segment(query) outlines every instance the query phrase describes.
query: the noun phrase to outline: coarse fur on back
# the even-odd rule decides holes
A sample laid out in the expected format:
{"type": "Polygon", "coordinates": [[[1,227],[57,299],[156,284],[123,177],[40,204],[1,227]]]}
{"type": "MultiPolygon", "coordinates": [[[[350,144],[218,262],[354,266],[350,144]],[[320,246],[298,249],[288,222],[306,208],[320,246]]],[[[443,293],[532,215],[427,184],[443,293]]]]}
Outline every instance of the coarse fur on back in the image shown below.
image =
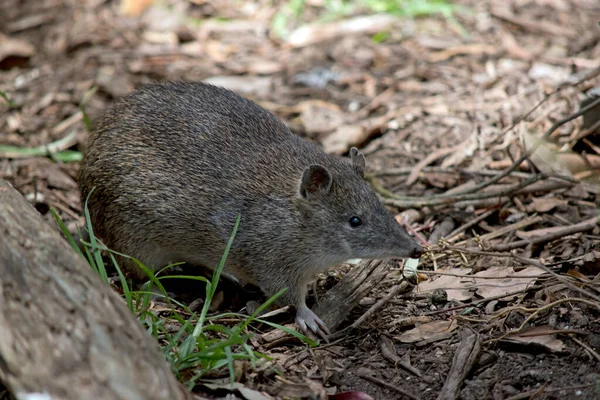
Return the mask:
{"type": "MultiPolygon", "coordinates": [[[[201,83],[171,82],[144,86],[114,103],[95,126],[83,158],[79,180],[83,203],[95,186],[89,198],[88,207],[95,232],[109,248],[138,258],[149,268],[159,268],[169,263],[182,261],[195,265],[216,267],[222,255],[238,214],[242,214],[240,226],[227,260],[226,270],[241,279],[259,285],[269,296],[287,286],[282,302],[296,305],[301,320],[314,327],[310,310],[305,307],[306,284],[314,275],[346,260],[357,258],[369,259],[418,256],[422,249],[394,219],[364,180],[365,166],[364,156],[353,148],[350,160],[327,155],[317,146],[294,134],[275,116],[255,103],[223,88],[201,83]]],[[[134,265],[125,263],[126,268],[135,269],[134,265]]]]}

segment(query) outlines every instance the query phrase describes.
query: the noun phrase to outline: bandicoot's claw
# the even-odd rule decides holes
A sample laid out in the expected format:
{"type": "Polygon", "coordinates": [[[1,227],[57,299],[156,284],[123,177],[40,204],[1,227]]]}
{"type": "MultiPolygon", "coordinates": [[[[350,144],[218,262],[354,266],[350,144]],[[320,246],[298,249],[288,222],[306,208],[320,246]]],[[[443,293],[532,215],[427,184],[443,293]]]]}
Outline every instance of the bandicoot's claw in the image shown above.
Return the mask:
{"type": "Polygon", "coordinates": [[[295,322],[298,326],[300,331],[305,334],[311,332],[325,340],[327,342],[329,342],[328,335],[330,335],[330,331],[324,322],[313,312],[306,306],[302,306],[297,309],[296,318],[295,322]]]}

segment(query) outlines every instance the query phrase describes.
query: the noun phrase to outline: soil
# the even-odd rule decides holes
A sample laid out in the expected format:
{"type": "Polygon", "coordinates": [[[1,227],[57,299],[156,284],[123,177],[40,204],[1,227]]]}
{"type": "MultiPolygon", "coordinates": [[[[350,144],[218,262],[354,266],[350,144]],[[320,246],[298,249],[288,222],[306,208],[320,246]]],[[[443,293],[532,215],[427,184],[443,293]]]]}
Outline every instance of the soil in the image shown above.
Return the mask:
{"type": "MultiPolygon", "coordinates": [[[[3,0],[0,4],[0,89],[14,105],[0,100],[0,146],[41,147],[68,138],[58,149],[81,151],[87,139],[86,116],[93,122],[114,99],[145,83],[161,80],[205,80],[232,88],[260,103],[284,120],[293,131],[323,145],[327,151],[343,155],[355,144],[367,154],[368,168],[389,192],[428,199],[449,189],[497,175],[521,155],[523,136],[543,133],[555,123],[577,111],[600,85],[600,4],[595,0],[463,0],[455,2],[469,9],[450,18],[437,15],[403,19],[378,40],[372,38],[377,31],[326,37],[299,46],[275,37],[270,21],[276,10],[271,2],[196,1],[168,0],[136,16],[122,16],[118,2],[102,0],[3,0]]],[[[597,224],[551,241],[494,252],[494,246],[505,246],[595,218],[599,205],[600,131],[595,125],[600,110],[559,126],[546,140],[557,149],[554,158],[535,156],[518,171],[529,176],[566,166],[579,185],[554,189],[540,188],[485,200],[420,207],[416,217],[404,207],[392,207],[417,235],[441,255],[434,263],[433,252],[421,260],[419,270],[440,272],[420,276],[419,288],[445,277],[441,300],[432,295],[434,287],[394,296],[370,319],[338,340],[310,349],[290,339],[271,343],[262,339],[267,327],[257,327],[256,349],[269,354],[287,379],[304,386],[305,394],[314,390],[308,379],[331,394],[359,390],[376,399],[436,399],[457,365],[452,361],[470,333],[475,334],[483,347],[472,367],[465,370],[455,399],[600,399],[600,249],[600,230],[597,224]],[[509,275],[534,269],[536,261],[553,272],[508,290],[509,275]],[[490,210],[489,215],[465,229],[450,243],[440,243],[434,231],[449,222],[444,236],[490,210]],[[472,275],[487,273],[490,277],[466,282],[457,274],[466,272],[472,275]],[[569,154],[585,158],[581,168],[566,161],[569,154]],[[420,371],[420,377],[400,366],[399,360],[420,371]],[[517,335],[505,336],[526,322],[517,335]],[[521,221],[525,225],[503,230],[521,221]]],[[[9,181],[53,224],[50,208],[54,208],[72,231],[83,219],[76,182],[77,162],[62,162],[59,156],[25,157],[0,147],[0,177],[9,181]]],[[[342,329],[361,316],[401,280],[400,268],[391,268],[387,278],[356,307],[342,329]]],[[[224,284],[225,307],[239,312],[249,299],[262,300],[256,290],[238,298],[235,290],[224,284]]],[[[243,384],[272,394],[275,377],[264,373],[249,373],[243,384]]],[[[348,265],[316,279],[320,295],[338,282],[348,265]]]]}

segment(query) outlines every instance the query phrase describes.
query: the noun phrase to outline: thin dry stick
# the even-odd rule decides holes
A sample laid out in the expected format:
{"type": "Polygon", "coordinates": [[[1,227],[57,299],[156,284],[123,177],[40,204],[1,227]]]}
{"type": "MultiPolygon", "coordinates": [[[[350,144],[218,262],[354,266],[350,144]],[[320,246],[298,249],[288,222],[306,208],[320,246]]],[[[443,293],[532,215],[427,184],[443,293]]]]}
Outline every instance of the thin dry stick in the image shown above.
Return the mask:
{"type": "Polygon", "coordinates": [[[368,319],[374,315],[377,311],[394,297],[398,294],[406,290],[409,285],[407,281],[403,281],[403,282],[391,288],[389,292],[382,298],[378,301],[370,308],[350,326],[334,334],[332,337],[334,339],[340,336],[345,332],[350,329],[355,329],[359,327],[368,319]]]}
{"type": "Polygon", "coordinates": [[[527,288],[495,296],[489,297],[482,299],[470,302],[470,303],[445,309],[427,312],[422,314],[424,316],[428,316],[435,315],[447,312],[455,311],[470,307],[475,306],[479,304],[491,301],[523,294],[530,291],[539,289],[539,287],[529,286],[527,288]]]}
{"type": "Polygon", "coordinates": [[[504,400],[530,400],[534,399],[537,394],[549,393],[558,392],[571,392],[580,389],[584,389],[589,388],[595,386],[595,382],[590,384],[564,387],[554,388],[549,388],[543,385],[541,388],[532,390],[525,392],[506,398],[504,400]]]}
{"type": "Polygon", "coordinates": [[[456,236],[466,230],[477,224],[490,216],[494,213],[498,211],[498,208],[492,208],[479,216],[468,222],[456,229],[446,236],[446,241],[450,241],[456,236]]]}
{"type": "Polygon", "coordinates": [[[477,200],[508,196],[521,189],[547,177],[547,174],[538,174],[517,184],[508,187],[504,189],[492,192],[463,194],[444,197],[430,197],[428,200],[421,197],[409,197],[397,196],[383,187],[373,179],[371,179],[372,188],[385,197],[384,204],[395,206],[399,208],[414,208],[454,203],[460,201],[477,200]]]}
{"type": "Polygon", "coordinates": [[[571,340],[572,340],[588,351],[588,353],[598,361],[600,361],[600,355],[589,346],[576,338],[572,336],[569,336],[571,340]]]}
{"type": "MultiPolygon", "coordinates": [[[[496,279],[500,280],[509,278],[512,279],[535,279],[544,277],[544,274],[536,275],[530,275],[508,276],[484,276],[468,275],[464,275],[434,271],[418,271],[421,273],[428,275],[441,275],[450,276],[468,279],[483,279],[496,280],[496,279]]],[[[507,269],[513,267],[506,267],[507,269]]]]}
{"type": "Polygon", "coordinates": [[[359,373],[359,375],[363,378],[371,381],[378,384],[394,390],[403,395],[413,400],[419,400],[419,398],[399,387],[391,384],[387,382],[372,376],[364,373],[359,373]]]}
{"type": "Polygon", "coordinates": [[[439,149],[431,153],[426,157],[415,165],[409,175],[406,181],[406,185],[411,186],[417,179],[419,174],[422,169],[436,160],[449,154],[456,152],[463,144],[450,148],[439,149]]]}
{"type": "Polygon", "coordinates": [[[486,343],[490,343],[499,341],[508,336],[521,332],[527,325],[531,321],[539,314],[565,302],[578,302],[583,303],[600,310],[600,304],[598,304],[588,300],[579,298],[565,298],[553,302],[539,308],[535,308],[531,309],[523,307],[512,307],[503,309],[491,318],[493,319],[498,318],[512,311],[521,311],[525,313],[535,311],[529,317],[525,319],[521,325],[515,330],[510,331],[499,337],[499,338],[486,340],[486,343]]]}
{"type": "Polygon", "coordinates": [[[522,240],[509,243],[494,245],[486,249],[489,251],[507,251],[530,245],[537,245],[553,241],[572,234],[584,232],[593,229],[600,221],[600,216],[595,217],[567,227],[558,231],[553,232],[541,237],[536,237],[529,240],[522,240]]]}
{"type": "Polygon", "coordinates": [[[589,297],[599,302],[600,304],[600,297],[590,292],[571,283],[568,279],[561,275],[553,271],[547,267],[537,260],[527,258],[519,256],[514,253],[513,258],[518,261],[525,264],[532,265],[543,270],[545,272],[553,276],[564,284],[572,290],[589,297]]]}

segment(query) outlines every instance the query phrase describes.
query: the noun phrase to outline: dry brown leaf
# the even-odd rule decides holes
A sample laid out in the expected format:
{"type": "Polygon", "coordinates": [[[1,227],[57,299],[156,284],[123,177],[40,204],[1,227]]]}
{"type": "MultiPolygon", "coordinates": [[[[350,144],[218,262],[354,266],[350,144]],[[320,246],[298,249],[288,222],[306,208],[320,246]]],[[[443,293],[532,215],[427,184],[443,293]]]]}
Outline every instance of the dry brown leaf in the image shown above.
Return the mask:
{"type": "Polygon", "coordinates": [[[541,213],[550,211],[554,208],[567,205],[569,201],[565,200],[556,198],[533,198],[532,203],[529,207],[530,211],[540,212],[541,213]]]}
{"type": "MultiPolygon", "coordinates": [[[[475,294],[468,289],[473,286],[474,282],[472,278],[446,275],[440,275],[439,277],[419,284],[416,290],[418,292],[428,292],[437,289],[444,289],[447,294],[448,301],[465,301],[471,299],[475,294]]],[[[440,269],[439,272],[451,273],[457,275],[466,275],[471,272],[471,268],[454,268],[450,269],[440,269]]]]}
{"type": "Polygon", "coordinates": [[[308,134],[318,134],[330,132],[339,127],[344,121],[344,115],[337,105],[318,100],[313,102],[309,100],[298,104],[297,107],[300,111],[300,120],[308,134]]]}
{"type": "Polygon", "coordinates": [[[545,347],[552,352],[560,352],[564,350],[565,346],[563,342],[555,337],[556,330],[549,326],[537,326],[523,331],[517,334],[509,336],[508,341],[513,340],[522,343],[534,343],[545,347]]]}
{"type": "Polygon", "coordinates": [[[244,95],[247,95],[261,97],[266,97],[272,90],[272,81],[271,77],[234,76],[214,76],[204,80],[204,82],[218,86],[221,86],[244,95]]]}
{"type": "Polygon", "coordinates": [[[153,0],[122,0],[120,6],[120,11],[122,15],[129,16],[131,17],[140,15],[144,11],[153,3],[153,0]]]}
{"type": "Polygon", "coordinates": [[[148,43],[175,46],[179,43],[179,39],[177,34],[172,31],[155,31],[147,30],[143,32],[142,37],[143,40],[148,43]]]}
{"type": "Polygon", "coordinates": [[[429,62],[441,62],[458,55],[478,55],[489,54],[489,55],[497,53],[499,49],[498,47],[485,44],[481,43],[474,43],[470,44],[467,44],[455,46],[441,51],[435,52],[430,53],[428,58],[429,62]]]}
{"type": "Polygon", "coordinates": [[[27,41],[23,39],[17,38],[12,38],[0,33],[0,63],[10,57],[15,57],[25,59],[32,57],[35,53],[35,48],[32,44],[27,41]]]}
{"type": "Polygon", "coordinates": [[[482,284],[480,279],[477,285],[477,294],[483,298],[487,298],[501,296],[508,293],[523,290],[532,284],[535,278],[518,278],[521,276],[537,276],[541,275],[541,270],[533,266],[528,267],[516,273],[512,267],[507,267],[495,266],[474,275],[476,277],[496,277],[500,279],[486,279],[482,284]]]}
{"type": "Polygon", "coordinates": [[[268,75],[276,73],[281,71],[284,69],[283,64],[275,61],[267,60],[258,58],[248,63],[247,68],[247,72],[251,74],[264,75],[268,75]]]}
{"type": "Polygon", "coordinates": [[[448,189],[456,187],[460,181],[460,177],[458,173],[447,173],[427,172],[423,172],[421,176],[423,180],[432,186],[441,189],[448,189]]]}
{"type": "Polygon", "coordinates": [[[546,140],[540,139],[528,132],[524,124],[522,124],[520,131],[521,140],[525,149],[529,150],[536,147],[535,151],[531,154],[530,158],[533,163],[541,172],[549,174],[560,174],[571,178],[571,173],[559,160],[557,156],[558,150],[554,144],[546,140]]]}
{"type": "Polygon", "coordinates": [[[368,132],[365,128],[359,125],[342,125],[336,129],[336,131],[330,134],[322,140],[322,145],[325,151],[330,154],[342,154],[349,150],[353,146],[358,145],[366,139],[368,132]]]}
{"type": "Polygon", "coordinates": [[[600,169],[600,156],[592,154],[586,154],[585,157],[582,155],[574,153],[558,153],[557,156],[557,161],[573,174],[588,171],[592,171],[597,174],[600,169]]]}
{"type": "Polygon", "coordinates": [[[575,270],[571,269],[569,269],[567,273],[568,276],[571,276],[585,281],[589,281],[589,279],[583,274],[575,270]]]}
{"type": "Polygon", "coordinates": [[[410,330],[405,332],[398,337],[399,340],[404,343],[413,343],[433,338],[439,335],[445,335],[450,333],[458,327],[457,320],[452,320],[450,321],[434,321],[420,325],[410,330]]]}
{"type": "Polygon", "coordinates": [[[223,63],[230,59],[231,54],[239,51],[239,46],[233,44],[223,43],[217,40],[207,40],[204,44],[203,49],[210,58],[215,62],[223,63]]]}

